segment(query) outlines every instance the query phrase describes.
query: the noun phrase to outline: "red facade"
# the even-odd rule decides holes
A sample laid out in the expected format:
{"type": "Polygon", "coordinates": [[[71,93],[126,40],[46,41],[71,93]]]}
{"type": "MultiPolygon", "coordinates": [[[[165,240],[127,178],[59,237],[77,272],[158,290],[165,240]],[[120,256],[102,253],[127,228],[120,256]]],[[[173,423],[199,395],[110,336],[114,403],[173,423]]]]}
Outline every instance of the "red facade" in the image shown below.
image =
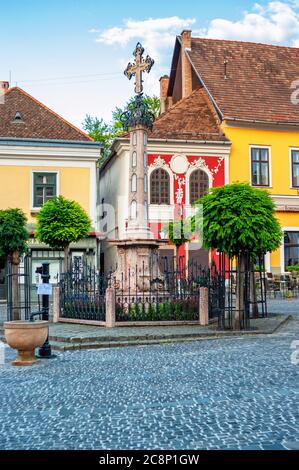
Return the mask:
{"type": "MultiPolygon", "coordinates": [[[[154,170],[158,168],[162,168],[166,170],[169,175],[169,181],[172,186],[169,191],[173,195],[170,199],[170,204],[174,209],[174,217],[179,219],[181,214],[185,217],[190,207],[189,195],[190,189],[190,177],[193,171],[200,170],[208,175],[209,179],[209,187],[215,187],[225,185],[225,158],[218,156],[193,156],[189,155],[179,156],[170,155],[148,154],[148,163],[151,175],[154,170]],[[181,169],[173,163],[176,157],[180,158],[184,168],[181,169]]],[[[156,238],[160,238],[160,233],[165,223],[150,219],[150,226],[156,238]]],[[[179,249],[179,256],[183,256],[187,260],[186,244],[179,249]]],[[[151,184],[151,176],[148,183],[151,184]]],[[[151,200],[148,201],[151,205],[151,200]]]]}

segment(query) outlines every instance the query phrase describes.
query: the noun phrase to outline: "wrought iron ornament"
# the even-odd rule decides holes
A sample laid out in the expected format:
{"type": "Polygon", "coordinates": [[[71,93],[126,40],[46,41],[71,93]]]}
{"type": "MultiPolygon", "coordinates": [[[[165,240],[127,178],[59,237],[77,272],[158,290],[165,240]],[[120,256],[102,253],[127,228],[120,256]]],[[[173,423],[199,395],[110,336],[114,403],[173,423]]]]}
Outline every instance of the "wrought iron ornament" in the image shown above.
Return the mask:
{"type": "Polygon", "coordinates": [[[133,54],[135,58],[135,63],[129,63],[124,73],[127,78],[131,80],[132,76],[136,76],[135,89],[135,93],[138,95],[142,94],[143,90],[143,86],[142,73],[145,72],[149,73],[151,69],[154,64],[154,61],[148,54],[144,60],[143,57],[144,49],[139,41],[138,42],[134,51],[133,54]]]}
{"type": "Polygon", "coordinates": [[[123,112],[120,118],[123,125],[125,129],[127,129],[141,125],[147,128],[151,129],[153,125],[155,118],[154,114],[150,110],[148,104],[145,102],[143,94],[135,96],[134,100],[130,103],[129,103],[127,111],[123,112]]]}
{"type": "Polygon", "coordinates": [[[144,47],[138,42],[133,53],[135,60],[134,64],[129,63],[124,73],[129,80],[134,76],[136,76],[135,89],[136,96],[129,104],[127,109],[121,116],[121,120],[125,129],[131,128],[140,125],[150,129],[152,128],[155,118],[154,114],[150,111],[149,107],[144,98],[143,93],[143,86],[142,73],[145,72],[149,73],[155,61],[147,55],[145,59],[143,59],[144,47]]]}

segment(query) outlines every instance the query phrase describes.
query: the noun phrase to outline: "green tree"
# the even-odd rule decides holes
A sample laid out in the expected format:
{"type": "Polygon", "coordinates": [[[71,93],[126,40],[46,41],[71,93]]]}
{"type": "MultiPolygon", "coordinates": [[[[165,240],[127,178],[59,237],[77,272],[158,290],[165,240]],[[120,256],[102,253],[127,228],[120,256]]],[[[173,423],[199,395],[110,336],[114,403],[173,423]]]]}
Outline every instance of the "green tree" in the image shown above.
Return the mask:
{"type": "Polygon", "coordinates": [[[102,143],[103,147],[99,164],[101,164],[109,154],[110,147],[112,142],[115,137],[115,133],[109,124],[105,123],[103,119],[99,119],[99,118],[88,115],[86,115],[83,125],[83,129],[87,132],[90,137],[99,142],[102,143]]]}
{"type": "Polygon", "coordinates": [[[189,223],[188,219],[184,221],[182,217],[181,219],[174,220],[168,223],[165,227],[167,234],[169,240],[174,244],[176,252],[176,260],[178,260],[178,251],[181,246],[190,241],[193,236],[193,234],[190,229],[188,225],[189,223]]]}
{"type": "Polygon", "coordinates": [[[64,271],[66,272],[68,268],[69,246],[71,243],[75,243],[87,237],[91,228],[91,222],[86,212],[77,202],[67,199],[61,196],[50,200],[42,207],[37,216],[37,227],[35,235],[38,240],[48,245],[54,249],[64,249],[64,271]]]}
{"type": "MultiPolygon", "coordinates": [[[[130,106],[134,100],[133,96],[126,104],[124,108],[116,107],[112,113],[112,118],[110,123],[107,123],[101,118],[86,115],[85,119],[83,123],[83,128],[88,134],[91,137],[96,141],[101,142],[103,145],[102,157],[99,163],[101,165],[109,155],[110,150],[113,140],[125,132],[121,118],[121,116],[130,106]]],[[[143,98],[147,104],[151,113],[157,117],[160,109],[160,99],[156,96],[151,97],[146,94],[143,98]]]]}
{"type": "Polygon", "coordinates": [[[29,238],[29,234],[26,226],[27,220],[25,214],[19,209],[14,209],[0,210],[0,256],[6,257],[11,264],[12,268],[12,304],[13,320],[20,320],[19,303],[19,291],[18,272],[20,261],[20,257],[27,251],[28,247],[27,243],[29,238]]]}
{"type": "Polygon", "coordinates": [[[279,223],[275,215],[275,205],[270,195],[267,191],[252,187],[248,184],[242,183],[236,183],[225,186],[214,188],[197,203],[203,204],[203,226],[204,244],[206,248],[219,250],[230,256],[237,256],[237,290],[235,328],[239,329],[241,325],[241,313],[244,309],[243,291],[245,266],[247,253],[251,253],[252,261],[258,255],[274,251],[280,246],[282,233],[279,223]]]}

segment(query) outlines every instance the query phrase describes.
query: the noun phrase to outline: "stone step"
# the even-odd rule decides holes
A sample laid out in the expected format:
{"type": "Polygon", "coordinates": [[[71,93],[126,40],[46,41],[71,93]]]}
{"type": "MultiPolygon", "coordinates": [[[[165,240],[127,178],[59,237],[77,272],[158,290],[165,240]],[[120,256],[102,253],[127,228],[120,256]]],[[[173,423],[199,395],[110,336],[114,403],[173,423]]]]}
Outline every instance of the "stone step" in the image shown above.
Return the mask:
{"type": "MultiPolygon", "coordinates": [[[[161,339],[170,340],[178,338],[192,338],[205,337],[211,335],[215,335],[216,333],[207,332],[205,333],[190,333],[182,334],[184,333],[176,334],[159,334],[155,335],[153,334],[121,336],[107,336],[85,337],[74,337],[51,335],[51,333],[49,337],[50,341],[58,342],[63,343],[82,344],[87,343],[106,343],[122,341],[129,342],[133,340],[159,340],[161,339]]],[[[219,332],[220,335],[223,332],[219,332]]]]}
{"type": "Polygon", "coordinates": [[[215,337],[203,338],[205,337],[189,338],[186,337],[182,338],[163,339],[145,340],[139,340],[135,339],[130,341],[99,342],[89,343],[71,343],[65,342],[51,341],[51,346],[54,351],[59,351],[63,352],[70,351],[86,350],[95,349],[105,349],[125,347],[141,346],[165,344],[170,344],[186,342],[191,342],[198,341],[206,339],[216,339],[215,337]]]}

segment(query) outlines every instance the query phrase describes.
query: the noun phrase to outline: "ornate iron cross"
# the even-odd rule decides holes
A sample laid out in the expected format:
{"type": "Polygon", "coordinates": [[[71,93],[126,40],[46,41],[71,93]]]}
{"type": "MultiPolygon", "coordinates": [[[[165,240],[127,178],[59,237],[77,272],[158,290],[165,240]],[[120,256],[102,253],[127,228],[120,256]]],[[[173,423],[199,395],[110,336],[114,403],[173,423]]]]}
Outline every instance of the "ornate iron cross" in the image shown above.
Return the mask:
{"type": "Polygon", "coordinates": [[[136,76],[135,89],[135,94],[140,95],[143,90],[143,86],[142,73],[145,72],[149,73],[151,69],[154,64],[154,59],[153,61],[148,54],[144,60],[143,57],[144,49],[140,43],[138,42],[134,51],[133,54],[135,58],[135,63],[129,63],[124,73],[126,77],[130,80],[132,76],[136,76]]]}

